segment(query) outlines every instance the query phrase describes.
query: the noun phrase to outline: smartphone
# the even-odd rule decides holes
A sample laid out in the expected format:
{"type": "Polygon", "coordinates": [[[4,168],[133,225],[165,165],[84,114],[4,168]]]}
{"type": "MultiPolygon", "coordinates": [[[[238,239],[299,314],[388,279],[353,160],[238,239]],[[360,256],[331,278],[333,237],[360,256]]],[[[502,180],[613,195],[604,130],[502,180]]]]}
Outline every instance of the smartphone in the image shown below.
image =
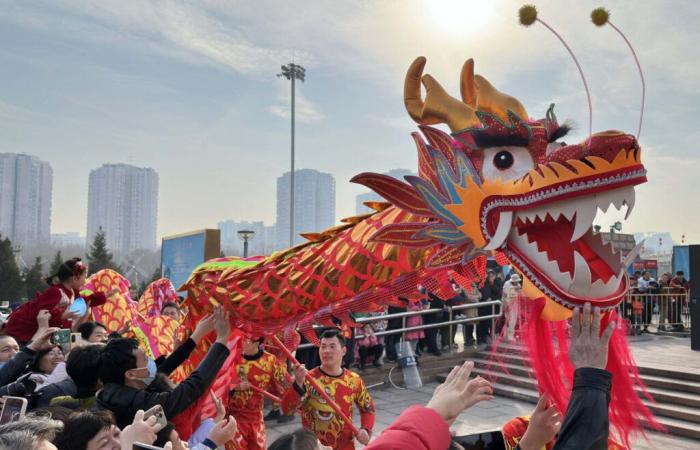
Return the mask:
{"type": "Polygon", "coordinates": [[[71,329],[61,329],[53,333],[51,339],[51,343],[55,345],[63,345],[71,343],[71,329]]]}
{"type": "Polygon", "coordinates": [[[159,447],[142,443],[137,442],[133,444],[133,450],[162,450],[163,448],[164,447],[159,447]]]}
{"type": "Polygon", "coordinates": [[[453,441],[458,443],[466,450],[505,450],[505,441],[502,432],[499,430],[492,430],[494,431],[489,431],[454,437],[453,441]]]}
{"type": "Polygon", "coordinates": [[[147,420],[149,417],[154,416],[157,418],[157,423],[162,430],[167,424],[167,419],[165,415],[164,411],[161,405],[156,405],[145,412],[143,420],[147,420]]]}
{"type": "Polygon", "coordinates": [[[2,408],[2,412],[0,414],[0,425],[15,421],[20,420],[24,417],[28,403],[27,399],[20,397],[5,396],[4,399],[4,404],[2,408]]]}
{"type": "Polygon", "coordinates": [[[85,301],[82,297],[77,297],[73,302],[68,309],[70,313],[77,313],[80,317],[84,316],[87,312],[87,305],[85,301]]]}
{"type": "Polygon", "coordinates": [[[78,348],[84,344],[81,333],[71,333],[70,338],[70,349],[78,348]]]}

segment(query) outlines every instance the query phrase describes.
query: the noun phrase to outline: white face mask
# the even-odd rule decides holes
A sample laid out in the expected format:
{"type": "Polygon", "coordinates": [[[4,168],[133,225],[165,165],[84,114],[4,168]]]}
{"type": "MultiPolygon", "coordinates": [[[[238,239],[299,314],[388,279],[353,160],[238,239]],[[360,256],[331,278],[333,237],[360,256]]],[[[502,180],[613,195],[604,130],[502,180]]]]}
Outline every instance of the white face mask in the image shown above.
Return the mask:
{"type": "Polygon", "coordinates": [[[146,367],[137,368],[131,370],[140,370],[146,368],[148,371],[148,375],[145,377],[139,379],[148,386],[153,382],[156,376],[157,371],[157,367],[154,360],[148,357],[148,362],[146,367]]]}

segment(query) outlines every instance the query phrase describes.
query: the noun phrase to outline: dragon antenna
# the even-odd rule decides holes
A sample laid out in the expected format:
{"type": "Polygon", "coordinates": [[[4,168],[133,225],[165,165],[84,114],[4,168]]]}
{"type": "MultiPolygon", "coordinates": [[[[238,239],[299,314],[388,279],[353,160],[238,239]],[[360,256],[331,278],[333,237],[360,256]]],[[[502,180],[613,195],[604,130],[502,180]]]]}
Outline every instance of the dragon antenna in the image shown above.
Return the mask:
{"type": "Polygon", "coordinates": [[[527,27],[531,25],[536,21],[540,23],[554,34],[560,41],[569,53],[577,67],[584,86],[588,102],[589,116],[589,133],[588,144],[590,147],[590,143],[592,132],[592,105],[590,93],[587,82],[582,69],[576,57],[561,35],[556,32],[552,27],[538,17],[538,13],[536,7],[533,5],[523,5],[519,11],[519,19],[521,24],[527,27]]]}
{"type": "Polygon", "coordinates": [[[645,84],[645,80],[641,65],[634,49],[630,42],[620,29],[617,27],[609,20],[610,16],[610,12],[604,8],[600,7],[595,9],[591,12],[591,20],[596,26],[601,27],[608,24],[620,35],[627,45],[631,52],[638,69],[642,87],[641,107],[638,126],[637,139],[638,141],[641,132],[644,114],[645,98],[646,87],[645,84]]]}

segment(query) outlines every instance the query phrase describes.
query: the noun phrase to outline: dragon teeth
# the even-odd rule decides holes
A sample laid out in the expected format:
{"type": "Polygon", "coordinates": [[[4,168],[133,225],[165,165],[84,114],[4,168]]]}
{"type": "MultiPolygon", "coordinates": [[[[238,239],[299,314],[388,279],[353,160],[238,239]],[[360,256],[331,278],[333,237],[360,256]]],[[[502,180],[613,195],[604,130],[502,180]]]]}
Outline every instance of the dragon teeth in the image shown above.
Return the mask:
{"type": "Polygon", "coordinates": [[[568,290],[569,293],[582,297],[590,296],[591,283],[591,274],[589,266],[584,257],[578,252],[574,250],[574,261],[575,265],[574,274],[574,278],[572,283],[568,290]]]}
{"type": "Polygon", "coordinates": [[[629,193],[627,197],[625,198],[624,202],[627,206],[627,210],[625,216],[625,220],[627,220],[633,209],[635,204],[635,192],[634,188],[631,188],[629,193]]]}
{"type": "Polygon", "coordinates": [[[634,187],[630,186],[564,201],[555,202],[518,211],[516,217],[524,224],[534,224],[538,219],[544,222],[549,216],[556,221],[563,215],[568,221],[574,222],[574,231],[571,238],[571,242],[581,238],[590,228],[596,215],[597,208],[606,213],[612,204],[618,211],[627,204],[626,219],[634,206],[635,196],[634,187]]]}
{"type": "Polygon", "coordinates": [[[483,249],[486,250],[494,250],[502,246],[508,236],[512,226],[513,222],[513,217],[514,215],[512,211],[505,211],[500,213],[499,218],[498,225],[493,237],[491,239],[486,245],[483,249]]]}

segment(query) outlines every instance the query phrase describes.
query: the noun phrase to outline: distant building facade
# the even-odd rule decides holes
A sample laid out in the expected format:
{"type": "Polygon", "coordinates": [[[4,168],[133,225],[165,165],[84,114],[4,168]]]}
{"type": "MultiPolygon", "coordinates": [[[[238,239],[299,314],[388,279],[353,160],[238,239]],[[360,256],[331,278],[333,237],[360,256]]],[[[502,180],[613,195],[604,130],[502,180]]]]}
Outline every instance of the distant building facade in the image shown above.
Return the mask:
{"type": "MultiPolygon", "coordinates": [[[[332,227],[335,223],[335,178],[330,174],[310,169],[295,170],[294,232],[294,245],[305,241],[299,234],[305,232],[317,232],[332,227]]],[[[276,235],[276,249],[288,248],[290,244],[290,171],[277,178],[276,235]]]]}
{"type": "Polygon", "coordinates": [[[101,167],[91,171],[89,179],[87,239],[88,244],[92,243],[96,234],[102,229],[106,234],[108,248],[113,252],[124,254],[136,249],[155,249],[157,245],[156,241],[158,206],[158,191],[159,177],[154,169],[137,167],[125,164],[106,164],[101,167]]]}
{"type": "Polygon", "coordinates": [[[0,153],[0,234],[4,237],[8,237],[15,246],[28,247],[40,245],[48,245],[50,241],[53,172],[49,163],[41,160],[36,157],[24,154],[0,153]]]}
{"type": "Polygon", "coordinates": [[[51,246],[60,248],[62,247],[79,246],[85,246],[86,242],[86,238],[78,232],[67,232],[65,233],[51,234],[51,246]]]}
{"type": "Polygon", "coordinates": [[[231,220],[218,222],[218,227],[221,232],[221,247],[223,252],[227,255],[232,253],[238,255],[243,255],[243,242],[238,235],[238,231],[243,230],[249,230],[254,231],[253,238],[249,240],[248,247],[248,256],[259,255],[265,255],[266,243],[266,237],[265,226],[262,221],[252,221],[254,222],[243,221],[239,222],[231,220]]]}

